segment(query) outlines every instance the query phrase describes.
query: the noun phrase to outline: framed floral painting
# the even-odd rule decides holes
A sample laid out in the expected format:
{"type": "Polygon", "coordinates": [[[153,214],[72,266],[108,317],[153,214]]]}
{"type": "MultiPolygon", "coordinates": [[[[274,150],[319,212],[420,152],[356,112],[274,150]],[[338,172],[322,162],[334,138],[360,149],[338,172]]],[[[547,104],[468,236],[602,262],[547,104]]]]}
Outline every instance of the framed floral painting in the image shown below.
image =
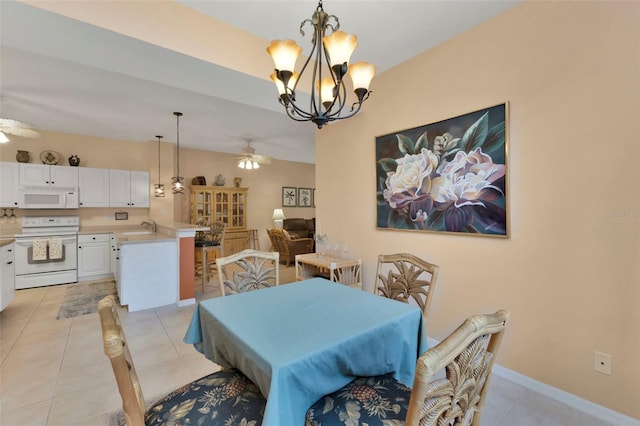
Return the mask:
{"type": "Polygon", "coordinates": [[[282,187],[282,207],[297,207],[297,187],[282,187]]]}
{"type": "Polygon", "coordinates": [[[411,230],[509,238],[508,212],[508,102],[434,123],[376,137],[377,229],[411,230]]]}

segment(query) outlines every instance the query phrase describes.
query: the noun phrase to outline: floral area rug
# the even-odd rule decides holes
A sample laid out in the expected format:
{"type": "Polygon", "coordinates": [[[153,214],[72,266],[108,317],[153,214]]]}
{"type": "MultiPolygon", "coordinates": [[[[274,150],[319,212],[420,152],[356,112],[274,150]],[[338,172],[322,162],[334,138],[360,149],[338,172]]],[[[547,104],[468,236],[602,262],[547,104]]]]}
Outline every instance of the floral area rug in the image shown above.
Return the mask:
{"type": "Polygon", "coordinates": [[[57,316],[57,320],[76,317],[97,312],[97,305],[100,300],[108,295],[114,295],[118,304],[119,302],[117,295],[116,285],[114,280],[106,280],[104,281],[99,281],[84,283],[73,284],[68,286],[61,306],[57,316]]]}

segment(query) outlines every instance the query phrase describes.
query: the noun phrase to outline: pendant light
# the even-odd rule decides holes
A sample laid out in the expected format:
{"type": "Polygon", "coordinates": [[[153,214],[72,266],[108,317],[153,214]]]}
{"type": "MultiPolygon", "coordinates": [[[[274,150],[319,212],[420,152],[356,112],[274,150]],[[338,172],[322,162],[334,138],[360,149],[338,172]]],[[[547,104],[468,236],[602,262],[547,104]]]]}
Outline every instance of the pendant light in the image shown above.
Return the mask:
{"type": "Polygon", "coordinates": [[[165,185],[160,182],[161,177],[160,176],[160,141],[163,137],[164,136],[156,135],[158,139],[158,183],[154,185],[154,191],[155,197],[165,197],[165,190],[164,186],[165,185]]]}
{"type": "Polygon", "coordinates": [[[179,137],[179,122],[180,118],[183,114],[180,112],[176,112],[172,113],[176,116],[177,124],[177,157],[177,176],[172,177],[172,181],[171,188],[173,194],[184,194],[184,178],[180,176],[180,163],[179,158],[180,154],[179,137]]]}

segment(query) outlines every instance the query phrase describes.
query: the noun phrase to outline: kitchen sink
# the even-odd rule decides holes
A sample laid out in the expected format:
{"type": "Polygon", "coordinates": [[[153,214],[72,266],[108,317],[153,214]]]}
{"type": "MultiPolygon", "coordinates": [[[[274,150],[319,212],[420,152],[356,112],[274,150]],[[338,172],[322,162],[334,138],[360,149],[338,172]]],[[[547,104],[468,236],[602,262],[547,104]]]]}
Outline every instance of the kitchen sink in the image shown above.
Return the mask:
{"type": "Polygon", "coordinates": [[[120,235],[124,236],[143,235],[153,235],[153,232],[149,231],[128,231],[120,233],[120,235]]]}

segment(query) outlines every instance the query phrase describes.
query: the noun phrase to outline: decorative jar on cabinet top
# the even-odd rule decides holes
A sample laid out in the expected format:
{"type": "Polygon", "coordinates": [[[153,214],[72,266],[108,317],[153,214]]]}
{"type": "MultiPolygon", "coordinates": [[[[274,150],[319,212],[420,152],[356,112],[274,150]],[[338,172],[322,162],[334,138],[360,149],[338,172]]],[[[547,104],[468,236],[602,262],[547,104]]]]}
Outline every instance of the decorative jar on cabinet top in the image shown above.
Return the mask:
{"type": "Polygon", "coordinates": [[[79,166],[80,160],[80,159],[77,155],[73,155],[69,157],[68,160],[70,166],[79,166]]]}
{"type": "Polygon", "coordinates": [[[16,159],[18,162],[23,163],[29,163],[30,161],[30,156],[28,151],[22,150],[18,150],[17,152],[16,159]]]}

